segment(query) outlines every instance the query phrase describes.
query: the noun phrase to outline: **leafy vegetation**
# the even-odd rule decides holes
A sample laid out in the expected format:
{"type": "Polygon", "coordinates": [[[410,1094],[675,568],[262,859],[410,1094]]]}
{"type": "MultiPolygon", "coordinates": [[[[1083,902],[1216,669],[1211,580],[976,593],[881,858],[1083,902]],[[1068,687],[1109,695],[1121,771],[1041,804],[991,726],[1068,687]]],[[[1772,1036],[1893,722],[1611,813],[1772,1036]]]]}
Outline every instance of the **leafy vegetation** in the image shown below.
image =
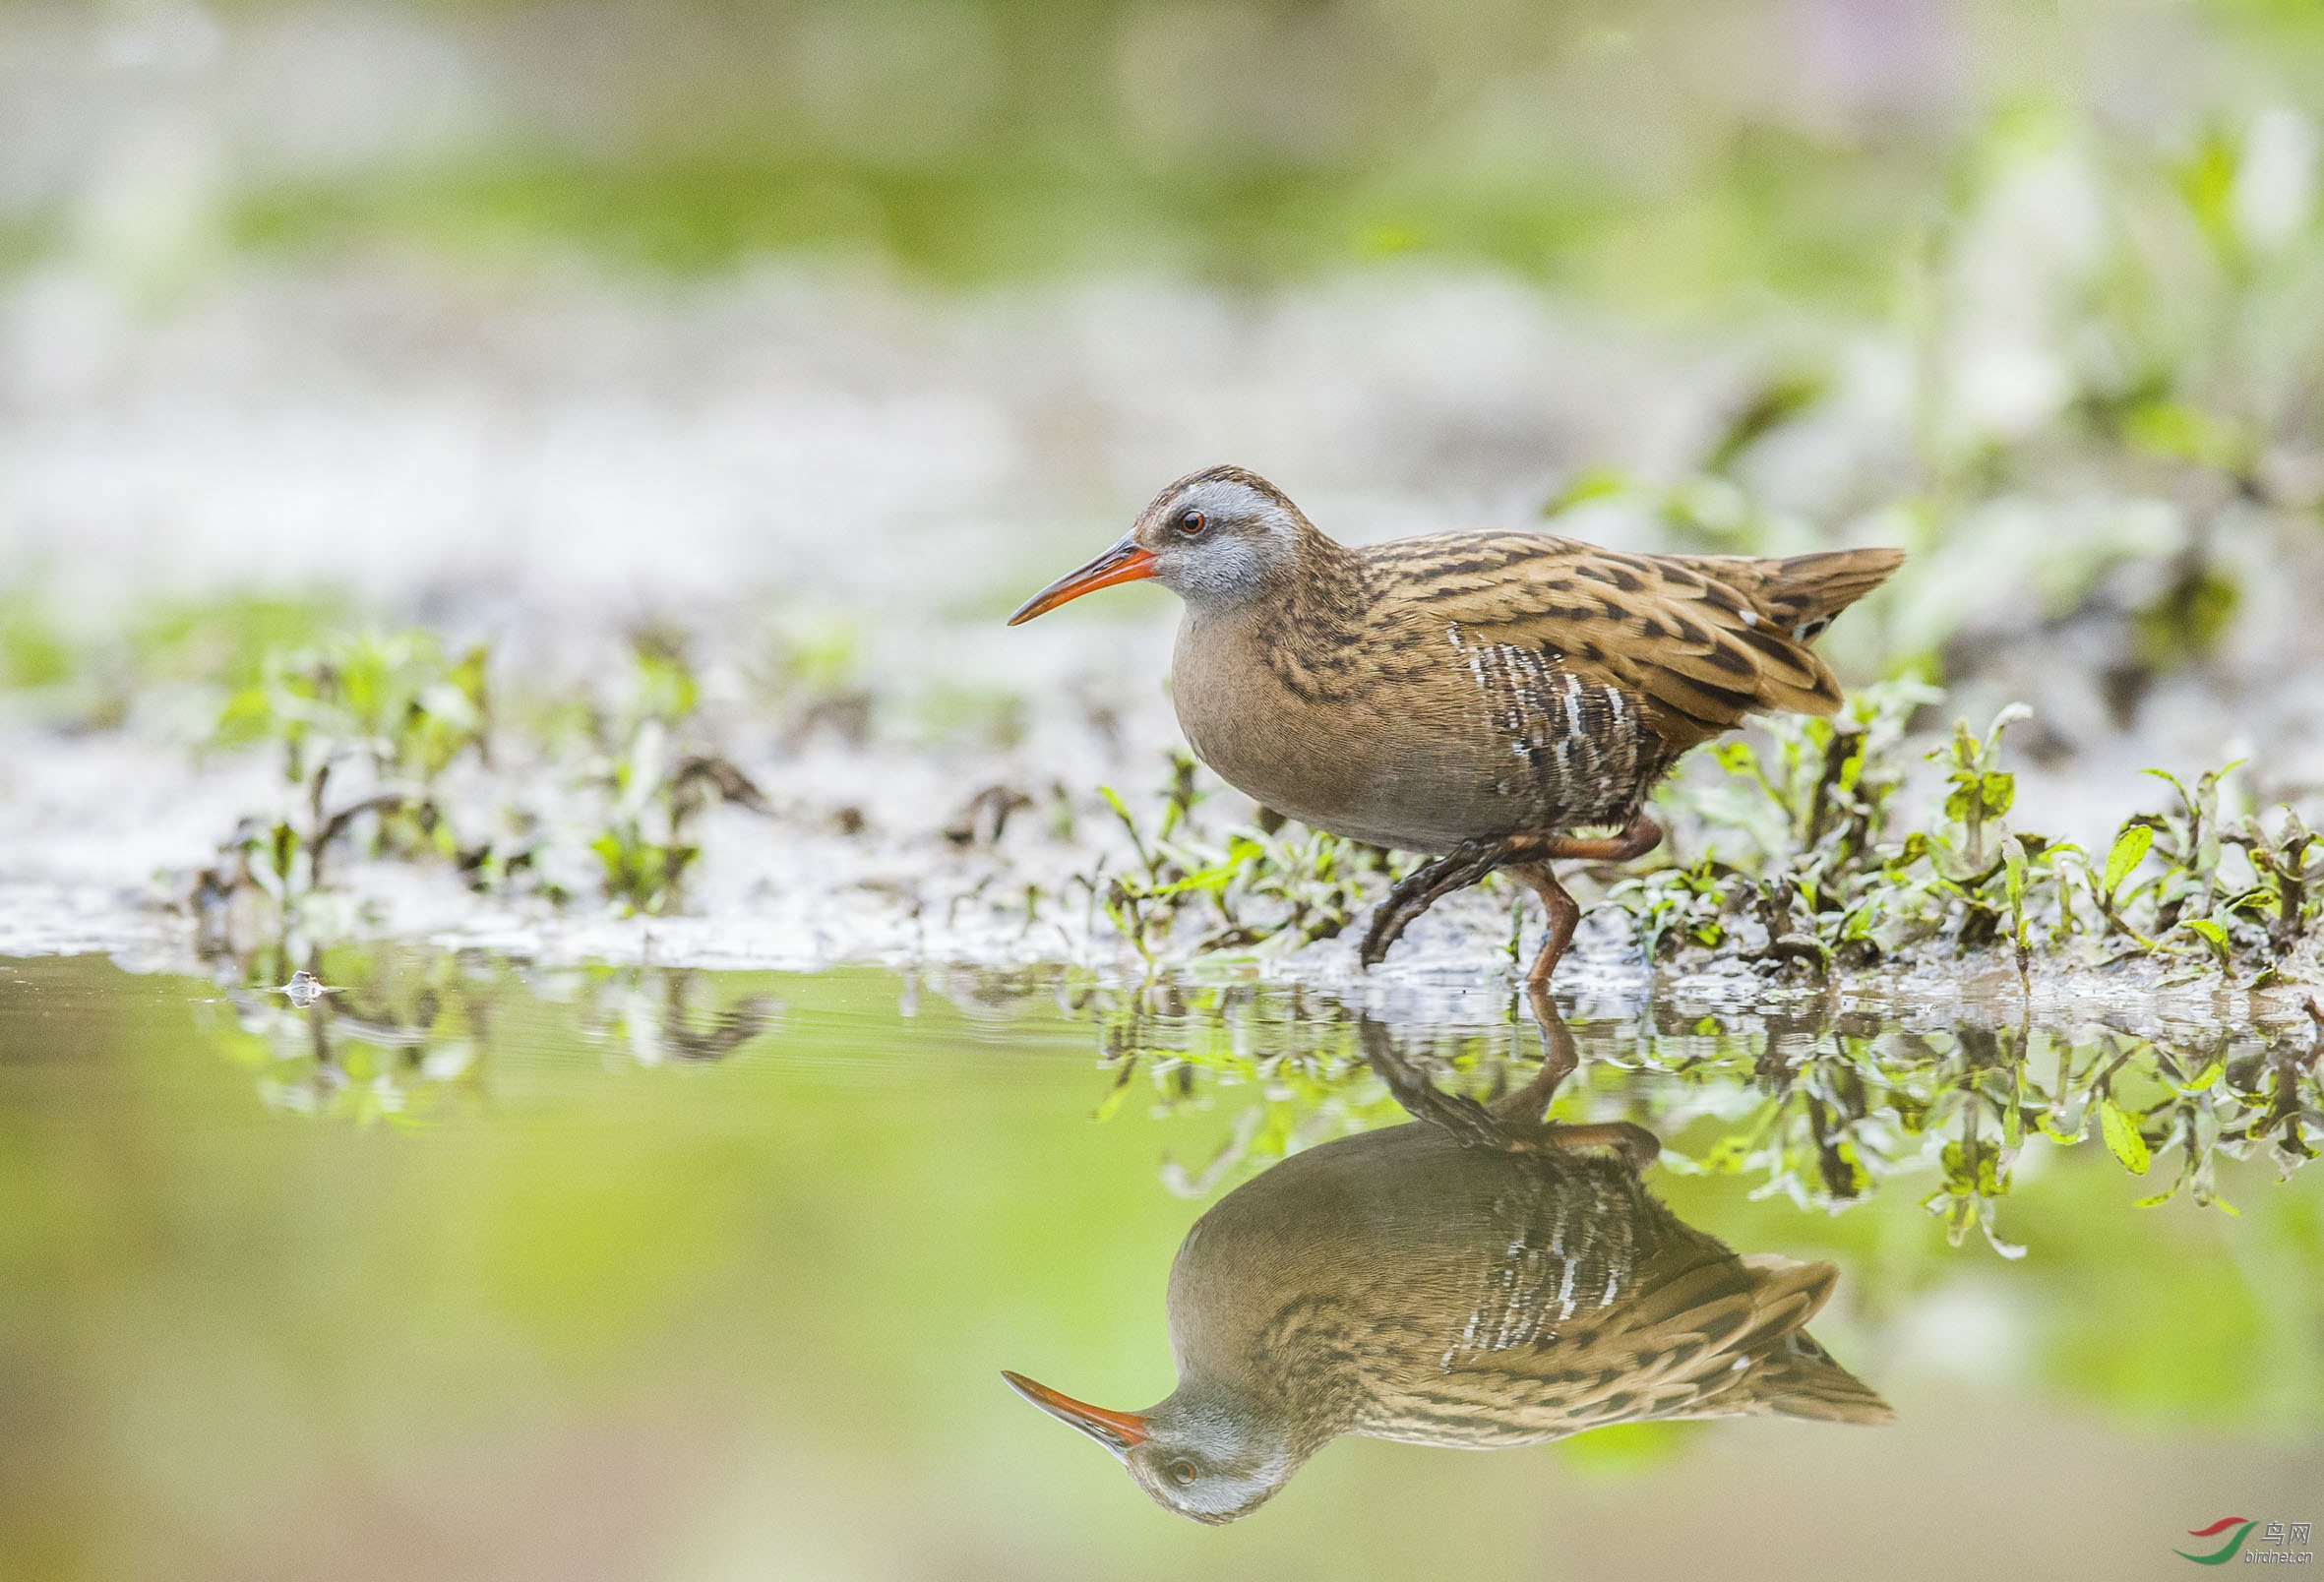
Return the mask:
{"type": "MultiPolygon", "coordinates": [[[[2091,969],[2150,957],[2182,978],[2213,970],[2239,987],[2261,988],[2312,974],[2324,910],[2324,840],[2293,807],[2243,807],[2232,765],[2187,783],[2162,770],[2148,771],[2171,790],[2170,806],[2127,819],[2099,854],[2013,822],[2017,776],[2004,765],[2004,735],[2029,714],[2013,704],[1980,734],[1961,720],[1938,746],[1916,753],[1907,724],[1943,695],[1909,679],[1865,689],[1832,717],[1775,716],[1705,752],[1656,795],[1655,809],[1671,837],[1643,871],[1604,872],[1602,910],[1622,916],[1647,962],[1686,968],[1732,959],[1770,973],[1969,962],[1994,951],[2027,978],[2039,963],[2091,969]]],[[[1205,775],[1178,755],[1145,821],[1110,787],[1101,792],[1128,836],[1134,860],[1111,876],[1102,857],[1080,881],[1148,970],[1204,956],[1277,955],[1336,936],[1390,885],[1408,860],[1274,820],[1213,830],[1203,817],[1205,775]]]]}
{"type": "Polygon", "coordinates": [[[1834,718],[1776,717],[1761,724],[1765,747],[1734,740],[1704,755],[1719,772],[1682,777],[1659,797],[1674,836],[1670,866],[1611,885],[1607,902],[1626,915],[1651,959],[1726,954],[1777,966],[1800,963],[1814,971],[1926,957],[1931,945],[1958,952],[2006,947],[2022,977],[2040,960],[2098,967],[2140,955],[2164,960],[2183,974],[2208,966],[2241,987],[2263,987],[2311,970],[2324,907],[2312,884],[2324,842],[2289,805],[2266,812],[2234,805],[2231,768],[2206,772],[2190,786],[2163,770],[2149,770],[2171,790],[2171,807],[2131,817],[2096,857],[2075,844],[2011,824],[2016,776],[2002,765],[2003,734],[2027,713],[2006,708],[1981,736],[1957,721],[1949,740],[1925,755],[1941,776],[1915,828],[1899,813],[1898,791],[1909,780],[1902,722],[1936,695],[1907,682],[1866,689],[1834,718]]]}
{"type": "Polygon", "coordinates": [[[1151,968],[1168,945],[1195,951],[1279,952],[1336,937],[1372,899],[1379,877],[1395,878],[1401,865],[1385,851],[1289,823],[1263,811],[1257,821],[1213,833],[1199,816],[1207,777],[1192,758],[1174,751],[1158,816],[1147,829],[1111,786],[1099,792],[1129,838],[1136,866],[1108,878],[1103,855],[1082,881],[1114,929],[1151,968]]]}
{"type": "MultiPolygon", "coordinates": [[[[2134,1177],[2168,1175],[2168,1185],[2136,1201],[2153,1207],[2181,1194],[2232,1214],[2218,1186],[2225,1160],[2265,1159],[2287,1178],[2324,1149],[2324,1006],[2278,1026],[2202,1026],[2149,1035],[2099,1022],[2037,1024],[1994,1020],[1990,1008],[1928,1027],[1926,1015],[1896,1020],[1810,1004],[1790,1015],[1691,1015],[1662,1004],[1652,1022],[1576,1025],[1585,1077],[1553,1112],[1561,1120],[1635,1122],[1665,1139],[1662,1168],[1683,1175],[1757,1178],[1755,1192],[1833,1212],[1868,1199],[1888,1182],[1935,1181],[1922,1201],[1956,1246],[1974,1229],[2006,1258],[2023,1253],[1996,1223],[2027,1149],[2102,1149],[2134,1177]]],[[[1098,1024],[1100,1056],[1112,1074],[1098,1117],[1139,1100],[1166,1112],[1199,1113],[1247,1091],[1215,1152],[1196,1166],[1169,1165],[1166,1180],[1192,1194],[1326,1137],[1398,1119],[1400,1112],[1364,1058],[1361,1014],[1310,990],[1254,984],[1083,990],[1075,1005],[1098,1024]]],[[[1502,1026],[1392,1030],[1405,1061],[1455,1090],[1497,1097],[1541,1056],[1514,1006],[1502,1026]]]]}
{"type": "Polygon", "coordinates": [[[610,800],[601,828],[587,843],[601,865],[606,895],[624,910],[655,914],[674,909],[682,902],[685,879],[701,852],[694,825],[711,799],[729,801],[763,814],[768,809],[759,789],[739,767],[697,743],[700,687],[681,640],[650,631],[633,639],[629,699],[620,716],[601,732],[596,773],[610,800]]]}
{"type": "MultiPolygon", "coordinates": [[[[2021,708],[1917,754],[1908,727],[1942,695],[1909,679],[1865,689],[1832,718],[1777,717],[1707,752],[1657,796],[1670,840],[1649,869],[1603,875],[1602,910],[1623,917],[1647,961],[1683,968],[1721,959],[1820,977],[1881,965],[1954,962],[1997,950],[2025,977],[2049,964],[2088,968],[2150,957],[2183,978],[2208,971],[2247,988],[2309,976],[2324,906],[2324,839],[2295,808],[2253,808],[2231,767],[2185,782],[2157,770],[2166,805],[2130,819],[2096,852],[2022,826],[2004,741],[2021,708]]],[[[549,844],[560,831],[589,855],[595,891],[624,912],[673,911],[700,853],[699,820],[714,801],[767,813],[760,788],[718,749],[683,640],[643,633],[607,700],[531,701],[526,736],[497,726],[485,649],[449,653],[427,633],[407,632],[273,650],[220,710],[214,744],[272,746],[289,794],[280,812],[246,818],[191,887],[192,905],[211,928],[344,930],[352,898],[334,894],[335,856],[451,864],[473,889],[571,903],[588,880],[569,865],[549,872],[549,844]],[[493,774],[496,751],[535,766],[521,777],[493,774]],[[551,810],[535,788],[543,771],[564,793],[551,810]],[[454,772],[471,773],[464,798],[445,791],[454,772]]],[[[1166,965],[1282,955],[1336,937],[1395,881],[1408,860],[1260,814],[1255,822],[1218,823],[1207,774],[1181,753],[1144,814],[1110,787],[1100,793],[1123,839],[1080,874],[1084,929],[1108,928],[1153,972],[1166,965]]],[[[996,838],[1021,796],[946,837],[996,838]]],[[[1066,832],[1072,809],[1059,803],[1052,832],[1066,832]]]]}
{"type": "Polygon", "coordinates": [[[277,748],[292,805],[276,817],[246,817],[221,849],[218,861],[193,880],[193,905],[205,924],[229,927],[231,909],[239,898],[264,897],[278,929],[319,922],[312,905],[328,891],[328,859],[341,844],[354,843],[371,856],[455,856],[459,848],[436,787],[442,774],[462,757],[488,758],[489,723],[483,649],[449,658],[430,635],[415,633],[337,639],[318,647],[270,654],[258,682],[231,698],[218,721],[217,738],[226,743],[268,742],[277,748]]]}
{"type": "MultiPolygon", "coordinates": [[[[573,885],[546,873],[552,821],[520,784],[481,774],[489,793],[456,802],[441,783],[459,765],[492,771],[496,740],[484,646],[450,657],[431,634],[415,631],[347,638],[266,655],[258,681],[231,697],[217,719],[214,747],[265,745],[278,751],[290,803],[279,815],[247,817],[190,886],[189,905],[202,921],[206,948],[240,948],[294,933],[315,941],[344,936],[360,914],[360,898],[333,885],[331,858],[342,849],[368,860],[447,863],[478,893],[534,895],[561,907],[577,898],[573,885]]],[[[699,854],[696,821],[714,799],[764,813],[764,797],[741,769],[711,749],[699,713],[700,688],[680,642],[650,632],[635,639],[618,703],[530,709],[543,732],[517,744],[529,762],[542,760],[583,808],[577,842],[594,859],[606,902],[625,912],[661,913],[681,905],[686,876],[699,854]]]]}

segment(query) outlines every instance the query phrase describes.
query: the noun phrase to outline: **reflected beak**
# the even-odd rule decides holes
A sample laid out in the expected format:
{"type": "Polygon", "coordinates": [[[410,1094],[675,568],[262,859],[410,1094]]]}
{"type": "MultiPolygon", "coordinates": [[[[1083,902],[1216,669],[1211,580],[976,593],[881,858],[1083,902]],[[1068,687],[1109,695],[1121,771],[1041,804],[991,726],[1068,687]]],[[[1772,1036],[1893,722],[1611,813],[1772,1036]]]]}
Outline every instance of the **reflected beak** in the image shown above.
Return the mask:
{"type": "Polygon", "coordinates": [[[1004,1369],[1003,1376],[1017,1393],[1049,1414],[1092,1436],[1118,1457],[1148,1437],[1147,1419],[1138,1415],[1107,1411],[1077,1401],[1018,1373],[1004,1369]]]}
{"type": "Polygon", "coordinates": [[[1021,624],[1094,589],[1154,577],[1154,555],[1127,536],[1088,563],[1039,591],[1015,611],[1007,624],[1010,626],[1021,624]]]}

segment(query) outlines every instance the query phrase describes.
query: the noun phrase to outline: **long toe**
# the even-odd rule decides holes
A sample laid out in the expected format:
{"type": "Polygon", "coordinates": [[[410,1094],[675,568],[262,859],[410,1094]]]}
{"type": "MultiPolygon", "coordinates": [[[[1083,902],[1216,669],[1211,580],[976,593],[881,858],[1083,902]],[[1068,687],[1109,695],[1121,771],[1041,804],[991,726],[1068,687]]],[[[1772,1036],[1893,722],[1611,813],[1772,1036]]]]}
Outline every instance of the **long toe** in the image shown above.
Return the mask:
{"type": "Polygon", "coordinates": [[[1447,894],[1476,883],[1498,868],[1518,859],[1521,853],[1510,840],[1471,841],[1449,854],[1422,866],[1401,880],[1376,909],[1360,952],[1360,963],[1367,968],[1377,964],[1415,919],[1447,894]]]}

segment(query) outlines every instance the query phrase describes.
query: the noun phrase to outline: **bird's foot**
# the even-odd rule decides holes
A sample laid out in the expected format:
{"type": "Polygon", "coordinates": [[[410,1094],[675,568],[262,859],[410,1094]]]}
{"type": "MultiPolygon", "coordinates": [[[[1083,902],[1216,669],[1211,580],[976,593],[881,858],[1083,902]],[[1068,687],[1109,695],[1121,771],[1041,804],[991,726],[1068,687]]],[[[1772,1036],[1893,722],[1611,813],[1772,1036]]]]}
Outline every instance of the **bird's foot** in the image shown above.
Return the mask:
{"type": "Polygon", "coordinates": [[[1376,908],[1360,951],[1360,961],[1366,969],[1379,962],[1413,921],[1445,895],[1478,882],[1495,871],[1507,868],[1540,894],[1550,914],[1551,934],[1527,978],[1530,988],[1544,985],[1578,922],[1579,911],[1547,865],[1557,858],[1615,863],[1631,860],[1655,848],[1664,832],[1653,820],[1641,812],[1617,835],[1606,837],[1556,835],[1518,835],[1469,841],[1407,875],[1376,908]]]}
{"type": "Polygon", "coordinates": [[[1663,840],[1664,832],[1654,819],[1640,812],[1616,835],[1583,837],[1567,835],[1517,838],[1510,843],[1522,848],[1520,855],[1538,860],[1566,859],[1611,863],[1631,861],[1649,852],[1663,840]]]}
{"type": "Polygon", "coordinates": [[[1445,895],[1478,882],[1491,873],[1521,856],[1520,842],[1505,838],[1467,841],[1451,853],[1422,866],[1400,881],[1375,910],[1360,952],[1360,963],[1368,968],[1378,963],[1413,921],[1445,895]]]}
{"type": "Polygon", "coordinates": [[[1525,1152],[1605,1152],[1613,1155],[1633,1171],[1642,1170],[1657,1159],[1663,1144],[1649,1129],[1629,1122],[1587,1124],[1549,1123],[1528,1131],[1510,1146],[1525,1152]]]}
{"type": "Polygon", "coordinates": [[[1544,985],[1527,984],[1527,993],[1543,1045],[1543,1065],[1527,1084],[1502,1094],[1488,1106],[1497,1118],[1517,1126],[1541,1126],[1560,1085],[1578,1068],[1579,1057],[1573,1036],[1544,985]]]}
{"type": "Polygon", "coordinates": [[[1426,1072],[1411,1065],[1395,1048],[1387,1026],[1367,1016],[1359,1024],[1359,1037],[1369,1065],[1379,1075],[1400,1107],[1417,1120],[1437,1126],[1453,1136],[1464,1147],[1509,1147],[1509,1133],[1501,1116],[1468,1096],[1437,1089],[1426,1072]]]}
{"type": "Polygon", "coordinates": [[[1446,1132],[1464,1147],[1525,1154],[1607,1153],[1638,1172],[1658,1158],[1662,1144],[1650,1130],[1629,1122],[1567,1124],[1547,1121],[1544,1113],[1559,1084],[1575,1069],[1576,1060],[1569,1031],[1560,1020],[1545,1024],[1545,1068],[1525,1086],[1486,1105],[1463,1094],[1443,1091],[1396,1050],[1387,1026],[1368,1017],[1361,1021],[1358,1034],[1368,1062],[1406,1113],[1446,1132]]]}

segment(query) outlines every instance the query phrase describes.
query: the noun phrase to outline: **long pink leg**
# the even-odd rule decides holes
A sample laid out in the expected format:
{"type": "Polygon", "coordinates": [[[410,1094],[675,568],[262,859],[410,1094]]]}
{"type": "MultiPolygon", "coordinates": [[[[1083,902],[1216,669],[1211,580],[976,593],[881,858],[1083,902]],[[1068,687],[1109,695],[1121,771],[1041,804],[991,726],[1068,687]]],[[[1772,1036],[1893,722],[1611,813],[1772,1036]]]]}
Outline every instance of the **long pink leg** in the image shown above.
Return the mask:
{"type": "Polygon", "coordinates": [[[1503,864],[1507,871],[1536,891],[1548,915],[1548,935],[1525,979],[1529,990],[1546,987],[1558,962],[1568,947],[1581,914],[1579,907],[1558,880],[1549,862],[1559,858],[1605,862],[1629,862],[1653,849],[1664,836],[1659,824],[1642,813],[1617,836],[1582,838],[1556,835],[1536,842],[1524,860],[1503,864]]]}

